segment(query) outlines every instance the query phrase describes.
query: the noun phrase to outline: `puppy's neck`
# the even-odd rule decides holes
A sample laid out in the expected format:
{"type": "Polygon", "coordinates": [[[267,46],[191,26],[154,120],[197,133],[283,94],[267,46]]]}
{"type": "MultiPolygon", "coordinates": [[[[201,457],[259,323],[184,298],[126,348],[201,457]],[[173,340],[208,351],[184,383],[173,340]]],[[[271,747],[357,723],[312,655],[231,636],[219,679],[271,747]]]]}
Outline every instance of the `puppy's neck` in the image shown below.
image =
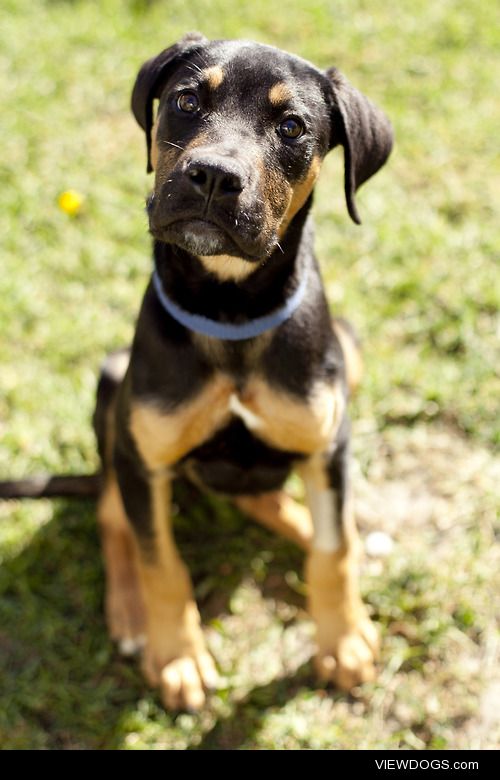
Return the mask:
{"type": "MultiPolygon", "coordinates": [[[[310,207],[310,199],[293,220],[280,243],[269,257],[251,264],[251,271],[237,280],[230,278],[221,278],[221,274],[211,271],[218,261],[218,257],[210,257],[208,262],[173,245],[155,241],[154,246],[155,264],[164,289],[170,298],[187,311],[221,321],[237,323],[263,316],[283,305],[297,284],[298,277],[305,271],[305,264],[311,261],[312,221],[308,214],[310,207]]],[[[236,258],[239,264],[250,265],[247,261],[236,258]]],[[[226,259],[222,257],[221,263],[228,263],[232,258],[226,259]]]]}

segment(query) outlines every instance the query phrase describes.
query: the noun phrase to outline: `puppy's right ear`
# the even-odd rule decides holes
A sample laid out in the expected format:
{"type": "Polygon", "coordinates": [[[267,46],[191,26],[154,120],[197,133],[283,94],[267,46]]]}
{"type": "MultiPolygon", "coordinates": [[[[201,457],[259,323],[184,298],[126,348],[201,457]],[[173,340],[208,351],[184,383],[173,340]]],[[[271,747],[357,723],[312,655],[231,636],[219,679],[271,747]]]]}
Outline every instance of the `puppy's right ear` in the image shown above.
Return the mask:
{"type": "Polygon", "coordinates": [[[158,55],[144,63],[139,72],[132,92],[131,107],[136,120],[146,134],[147,152],[147,173],[153,170],[151,163],[151,133],[153,122],[153,100],[160,97],[166,80],[181,58],[201,48],[208,40],[198,32],[189,33],[176,43],[163,51],[158,55]]]}

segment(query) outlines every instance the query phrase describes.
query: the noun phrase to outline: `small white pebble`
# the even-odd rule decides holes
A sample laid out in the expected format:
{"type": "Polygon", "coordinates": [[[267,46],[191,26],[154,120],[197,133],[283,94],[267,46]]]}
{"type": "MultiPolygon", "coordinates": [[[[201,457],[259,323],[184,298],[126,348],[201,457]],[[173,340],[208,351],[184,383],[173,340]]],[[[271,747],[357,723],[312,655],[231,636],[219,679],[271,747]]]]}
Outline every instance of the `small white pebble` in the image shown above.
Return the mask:
{"type": "Polygon", "coordinates": [[[389,535],[381,531],[376,531],[369,533],[365,540],[365,550],[368,556],[373,557],[386,557],[390,555],[394,547],[394,541],[389,535]]]}

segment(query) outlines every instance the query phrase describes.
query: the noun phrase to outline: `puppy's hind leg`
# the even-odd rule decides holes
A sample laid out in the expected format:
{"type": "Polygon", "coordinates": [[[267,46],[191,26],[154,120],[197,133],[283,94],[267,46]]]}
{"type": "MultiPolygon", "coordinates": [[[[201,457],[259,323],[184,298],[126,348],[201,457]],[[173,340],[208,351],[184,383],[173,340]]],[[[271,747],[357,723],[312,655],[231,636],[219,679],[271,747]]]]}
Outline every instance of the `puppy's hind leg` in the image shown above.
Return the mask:
{"type": "Polygon", "coordinates": [[[123,507],[121,496],[115,477],[108,476],[105,486],[98,503],[98,517],[101,534],[101,542],[106,574],[106,588],[105,605],[107,625],[111,639],[117,642],[120,652],[124,655],[134,655],[145,646],[146,629],[144,604],[140,586],[138,571],[136,542],[123,507]]]}
{"type": "Polygon", "coordinates": [[[303,506],[286,494],[284,489],[255,495],[245,495],[237,496],[234,500],[235,505],[246,514],[269,529],[294,542],[305,551],[309,551],[313,532],[310,512],[307,507],[303,506]]]}
{"type": "Polygon", "coordinates": [[[144,608],[138,576],[136,542],[124,509],[111,461],[115,437],[115,405],[116,393],[128,366],[129,350],[125,349],[111,353],[103,363],[97,391],[97,402],[93,420],[103,471],[103,485],[98,501],[97,511],[106,576],[105,610],[108,628],[111,638],[118,643],[120,651],[125,655],[133,654],[143,647],[145,639],[145,625],[144,608]]]}

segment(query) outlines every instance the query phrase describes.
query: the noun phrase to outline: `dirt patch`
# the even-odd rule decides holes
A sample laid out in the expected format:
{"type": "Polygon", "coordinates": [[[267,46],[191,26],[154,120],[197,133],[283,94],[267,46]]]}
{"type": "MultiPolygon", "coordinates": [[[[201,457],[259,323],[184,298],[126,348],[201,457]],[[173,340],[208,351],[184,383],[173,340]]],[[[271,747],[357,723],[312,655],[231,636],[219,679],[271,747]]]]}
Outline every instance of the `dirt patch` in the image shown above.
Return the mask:
{"type": "Polygon", "coordinates": [[[500,492],[500,458],[494,457],[489,450],[475,445],[451,429],[421,426],[410,429],[393,426],[382,433],[359,430],[354,425],[356,511],[359,525],[367,529],[380,529],[396,536],[407,533],[410,528],[420,528],[428,524],[439,530],[446,531],[457,525],[463,526],[478,518],[493,533],[500,492]]]}

